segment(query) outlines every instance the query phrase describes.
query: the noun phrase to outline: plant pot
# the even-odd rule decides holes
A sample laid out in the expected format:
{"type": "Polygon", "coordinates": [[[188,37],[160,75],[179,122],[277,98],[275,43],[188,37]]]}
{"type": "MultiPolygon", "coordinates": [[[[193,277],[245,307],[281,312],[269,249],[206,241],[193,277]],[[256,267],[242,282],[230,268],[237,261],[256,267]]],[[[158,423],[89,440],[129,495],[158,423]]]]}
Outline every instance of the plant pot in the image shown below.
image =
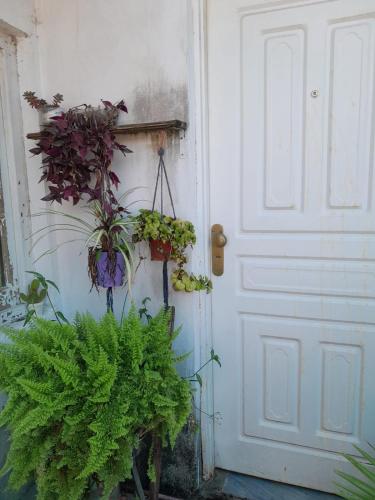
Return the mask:
{"type": "Polygon", "coordinates": [[[162,261],[169,260],[172,250],[172,246],[170,242],[164,242],[160,240],[151,240],[153,239],[149,240],[151,255],[151,260],[156,261],[162,261]]]}
{"type": "Polygon", "coordinates": [[[116,121],[116,126],[123,126],[128,124],[129,122],[129,120],[127,114],[120,110],[116,121]]]}
{"type": "Polygon", "coordinates": [[[64,109],[61,107],[47,107],[42,111],[41,118],[41,122],[42,124],[46,124],[50,123],[52,118],[60,115],[64,113],[64,109]]]}
{"type": "Polygon", "coordinates": [[[125,263],[123,255],[119,252],[115,252],[116,256],[116,265],[114,271],[115,272],[111,272],[111,264],[108,258],[108,253],[104,251],[100,251],[99,256],[97,259],[97,285],[104,288],[115,287],[122,286],[125,272],[125,263]]]}

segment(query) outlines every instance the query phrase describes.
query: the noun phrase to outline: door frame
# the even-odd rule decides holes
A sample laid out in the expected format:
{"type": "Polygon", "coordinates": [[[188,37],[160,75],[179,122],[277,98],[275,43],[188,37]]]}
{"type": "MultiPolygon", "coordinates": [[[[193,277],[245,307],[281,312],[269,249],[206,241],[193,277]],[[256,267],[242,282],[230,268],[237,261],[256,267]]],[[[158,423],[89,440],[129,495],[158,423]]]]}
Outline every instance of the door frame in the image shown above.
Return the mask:
{"type": "MultiPolygon", "coordinates": [[[[210,181],[208,139],[208,122],[207,81],[207,20],[206,16],[207,0],[186,0],[188,16],[188,59],[189,79],[188,83],[189,93],[190,138],[192,149],[194,153],[194,167],[196,174],[197,223],[196,230],[198,238],[197,253],[198,264],[204,274],[211,268],[210,246],[209,231],[211,219],[210,206],[210,181]]],[[[214,431],[213,368],[211,363],[205,370],[201,389],[198,416],[200,427],[200,446],[202,458],[202,476],[206,480],[213,476],[215,466],[214,453],[214,431]]],[[[213,343],[212,318],[212,294],[199,294],[198,311],[195,325],[196,330],[194,360],[197,368],[209,358],[213,343]]]]}

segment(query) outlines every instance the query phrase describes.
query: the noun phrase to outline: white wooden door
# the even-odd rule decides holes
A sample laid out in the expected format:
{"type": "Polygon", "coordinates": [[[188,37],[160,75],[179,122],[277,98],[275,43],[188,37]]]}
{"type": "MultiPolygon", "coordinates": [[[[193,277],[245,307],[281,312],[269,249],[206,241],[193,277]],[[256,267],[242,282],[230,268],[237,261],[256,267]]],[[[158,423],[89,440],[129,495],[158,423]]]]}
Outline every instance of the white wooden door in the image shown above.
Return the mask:
{"type": "Polygon", "coordinates": [[[215,368],[214,389],[215,411],[221,414],[215,425],[215,451],[217,467],[328,491],[334,491],[335,469],[348,467],[339,453],[353,451],[354,444],[366,447],[366,441],[375,442],[375,271],[374,112],[375,0],[208,0],[207,19],[210,184],[211,200],[211,222],[223,224],[228,241],[225,251],[225,274],[214,279],[213,306],[213,329],[215,349],[222,358],[222,368],[215,368]]]}

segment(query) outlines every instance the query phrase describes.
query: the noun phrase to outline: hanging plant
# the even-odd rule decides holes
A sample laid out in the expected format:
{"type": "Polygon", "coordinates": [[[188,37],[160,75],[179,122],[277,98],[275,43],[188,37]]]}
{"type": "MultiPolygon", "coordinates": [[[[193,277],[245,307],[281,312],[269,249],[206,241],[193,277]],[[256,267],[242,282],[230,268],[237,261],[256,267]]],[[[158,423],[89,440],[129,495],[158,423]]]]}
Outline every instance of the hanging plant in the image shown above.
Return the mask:
{"type": "Polygon", "coordinates": [[[149,242],[151,253],[151,260],[171,260],[175,261],[178,267],[172,274],[172,285],[176,291],[184,291],[188,292],[206,290],[208,294],[212,289],[212,284],[210,279],[206,276],[196,276],[186,271],[184,267],[187,262],[186,249],[194,246],[196,242],[196,238],[194,226],[191,222],[162,214],[158,211],[142,209],[134,218],[133,241],[137,242],[144,241],[149,242]]]}
{"type": "Polygon", "coordinates": [[[86,243],[89,249],[88,260],[88,272],[93,286],[106,288],[122,286],[126,269],[129,287],[131,287],[133,263],[133,257],[134,251],[130,236],[131,220],[125,215],[125,211],[120,205],[113,206],[108,210],[104,210],[100,203],[96,201],[92,205],[90,209],[97,223],[96,227],[91,233],[86,243]]]}
{"type": "Polygon", "coordinates": [[[172,273],[171,279],[173,287],[175,291],[183,291],[187,292],[198,291],[205,291],[209,294],[212,290],[212,283],[210,279],[206,276],[201,275],[197,276],[192,273],[187,273],[183,267],[180,267],[172,273]]]}
{"type": "Polygon", "coordinates": [[[148,241],[150,245],[151,255],[151,260],[163,260],[173,258],[183,253],[188,246],[193,246],[196,241],[194,226],[191,222],[165,215],[157,211],[141,209],[139,213],[135,218],[135,224],[133,233],[135,242],[142,241],[148,241]]]}
{"type": "MultiPolygon", "coordinates": [[[[114,198],[112,187],[118,188],[119,178],[111,169],[114,152],[119,151],[125,155],[131,151],[124,145],[117,142],[112,129],[115,125],[120,112],[127,112],[127,108],[123,100],[114,105],[109,101],[102,101],[104,107],[95,108],[86,104],[73,108],[54,117],[46,124],[41,132],[41,136],[35,147],[31,148],[30,152],[35,155],[43,154],[42,167],[43,172],[40,180],[48,183],[49,193],[41,200],[62,203],[62,200],[72,200],[74,206],[86,194],[90,200],[102,199],[104,190],[112,202],[114,198]]],[[[24,97],[32,107],[39,109],[45,101],[37,98],[33,92],[25,92],[24,97]]]]}
{"type": "MultiPolygon", "coordinates": [[[[129,287],[133,278],[134,260],[134,247],[131,236],[131,230],[133,223],[126,208],[122,207],[119,203],[107,204],[105,209],[99,200],[95,200],[84,210],[89,217],[80,217],[58,210],[48,209],[33,216],[52,215],[57,216],[57,222],[39,229],[31,235],[34,239],[31,251],[45,238],[55,231],[65,231],[78,236],[40,254],[37,260],[44,256],[56,252],[63,244],[78,241],[84,241],[88,251],[88,272],[92,286],[96,288],[101,287],[107,288],[121,286],[124,281],[125,273],[127,277],[129,287]]],[[[129,193],[127,192],[121,197],[123,198],[129,193]]]]}

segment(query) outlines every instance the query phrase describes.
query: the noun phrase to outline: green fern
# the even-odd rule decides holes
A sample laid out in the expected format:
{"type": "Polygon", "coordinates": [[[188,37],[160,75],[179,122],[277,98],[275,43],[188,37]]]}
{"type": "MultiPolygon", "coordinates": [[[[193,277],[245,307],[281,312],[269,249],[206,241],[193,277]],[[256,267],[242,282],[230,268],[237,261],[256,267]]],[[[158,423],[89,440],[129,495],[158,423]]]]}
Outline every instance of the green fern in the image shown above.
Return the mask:
{"type": "Polygon", "coordinates": [[[3,330],[12,342],[0,345],[0,389],[8,395],[8,401],[0,416],[0,425],[9,428],[11,439],[10,449],[1,475],[10,472],[9,485],[17,490],[30,479],[36,479],[39,500],[80,500],[87,495],[93,483],[102,484],[106,499],[120,480],[130,477],[132,464],[132,452],[147,431],[156,431],[164,443],[173,443],[186,421],[191,409],[191,391],[189,382],[181,378],[175,368],[175,356],[171,347],[172,339],[169,334],[169,315],[162,311],[144,325],[134,308],[123,322],[119,324],[111,313],[106,315],[98,322],[88,315],[78,315],[74,324],[68,325],[36,318],[28,330],[3,330]]]}

